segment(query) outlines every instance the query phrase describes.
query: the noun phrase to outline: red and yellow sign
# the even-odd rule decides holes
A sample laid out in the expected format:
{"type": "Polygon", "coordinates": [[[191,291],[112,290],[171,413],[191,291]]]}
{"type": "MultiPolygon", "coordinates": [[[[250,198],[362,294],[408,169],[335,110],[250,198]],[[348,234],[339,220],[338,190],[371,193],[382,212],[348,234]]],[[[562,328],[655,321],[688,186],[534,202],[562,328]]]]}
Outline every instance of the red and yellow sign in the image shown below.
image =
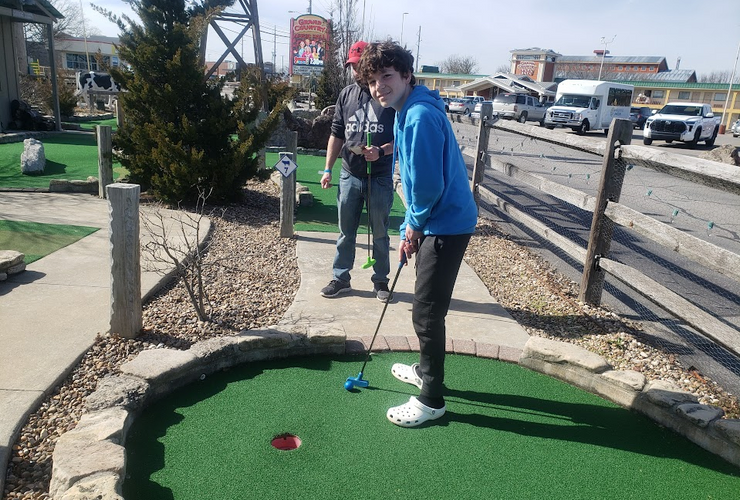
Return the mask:
{"type": "Polygon", "coordinates": [[[290,74],[314,74],[322,71],[327,53],[326,47],[330,36],[330,26],[329,21],[317,15],[307,14],[291,20],[291,45],[290,74]]]}

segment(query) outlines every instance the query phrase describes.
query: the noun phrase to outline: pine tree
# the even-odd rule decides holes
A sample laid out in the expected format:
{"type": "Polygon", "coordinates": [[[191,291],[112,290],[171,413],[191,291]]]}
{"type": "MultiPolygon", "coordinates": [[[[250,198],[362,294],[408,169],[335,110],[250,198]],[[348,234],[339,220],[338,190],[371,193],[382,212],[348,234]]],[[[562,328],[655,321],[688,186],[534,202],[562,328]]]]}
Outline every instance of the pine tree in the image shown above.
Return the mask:
{"type": "Polygon", "coordinates": [[[221,95],[223,82],[207,82],[198,57],[201,34],[207,27],[207,16],[213,12],[213,4],[201,4],[187,10],[183,0],[142,0],[131,3],[141,22],[141,26],[128,18],[119,19],[107,12],[109,18],[117,22],[122,31],[119,44],[120,58],[131,66],[112,70],[114,77],[127,90],[120,95],[126,120],[114,139],[114,146],[121,151],[120,162],[130,171],[130,179],[166,202],[193,202],[201,192],[211,192],[212,200],[231,200],[238,197],[246,180],[259,174],[255,153],[263,147],[271,131],[278,123],[277,117],[282,110],[282,103],[274,108],[268,119],[256,124],[258,113],[262,107],[263,83],[260,78],[243,79],[242,88],[234,101],[221,95]]]}
{"type": "Polygon", "coordinates": [[[321,109],[335,104],[343,87],[343,71],[340,65],[339,46],[338,35],[332,28],[331,37],[327,42],[327,56],[318,84],[316,92],[316,108],[321,109]]]}

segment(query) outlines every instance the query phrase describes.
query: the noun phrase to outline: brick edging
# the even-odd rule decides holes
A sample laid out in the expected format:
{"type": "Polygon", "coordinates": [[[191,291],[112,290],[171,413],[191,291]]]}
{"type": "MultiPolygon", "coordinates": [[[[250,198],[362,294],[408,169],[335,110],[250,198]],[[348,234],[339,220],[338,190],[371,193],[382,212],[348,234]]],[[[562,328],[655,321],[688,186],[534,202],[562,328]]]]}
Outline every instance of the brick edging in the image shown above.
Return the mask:
{"type": "MultiPolygon", "coordinates": [[[[53,466],[49,494],[54,499],[79,500],[91,498],[122,499],[121,490],[126,471],[124,442],[132,422],[143,409],[176,389],[229,367],[249,362],[322,354],[366,354],[371,336],[346,337],[343,328],[329,325],[317,328],[300,325],[281,325],[262,330],[246,331],[234,336],[213,338],[196,343],[185,351],[166,348],[147,349],[122,366],[120,375],[104,377],[86,401],[86,411],[75,428],[62,435],[57,442],[53,454],[53,466]]],[[[722,409],[699,404],[696,397],[662,381],[647,382],[638,372],[612,370],[603,358],[575,345],[532,336],[523,349],[469,340],[448,339],[446,352],[514,363],[559,379],[641,413],[684,436],[698,445],[740,467],[740,420],[723,418],[722,409]]],[[[419,348],[417,336],[377,336],[372,352],[417,352],[419,348]]]]}

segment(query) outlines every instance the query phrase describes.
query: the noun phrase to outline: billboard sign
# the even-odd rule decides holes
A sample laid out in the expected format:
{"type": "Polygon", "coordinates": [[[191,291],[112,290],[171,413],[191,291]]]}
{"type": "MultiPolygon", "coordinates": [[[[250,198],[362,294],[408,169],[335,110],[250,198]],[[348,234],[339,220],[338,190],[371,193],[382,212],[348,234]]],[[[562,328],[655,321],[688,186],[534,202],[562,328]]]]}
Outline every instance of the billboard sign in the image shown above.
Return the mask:
{"type": "Polygon", "coordinates": [[[311,14],[306,14],[291,20],[291,40],[290,74],[310,75],[320,73],[323,69],[325,59],[328,54],[326,48],[330,35],[329,21],[319,16],[311,14]]]}

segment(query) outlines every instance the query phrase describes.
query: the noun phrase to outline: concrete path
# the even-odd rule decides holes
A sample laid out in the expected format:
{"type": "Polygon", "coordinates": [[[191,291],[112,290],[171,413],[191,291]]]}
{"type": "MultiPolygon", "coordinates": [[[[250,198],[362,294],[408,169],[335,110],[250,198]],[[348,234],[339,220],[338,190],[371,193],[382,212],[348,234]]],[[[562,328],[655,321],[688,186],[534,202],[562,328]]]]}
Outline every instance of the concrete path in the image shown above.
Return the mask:
{"type": "MultiPolygon", "coordinates": [[[[352,272],[352,293],[329,299],[321,297],[319,292],[332,278],[331,270],[337,234],[300,232],[297,236],[297,250],[298,264],[301,274],[301,283],[293,303],[284,316],[286,322],[308,321],[341,323],[348,337],[372,336],[376,329],[384,304],[375,299],[371,279],[373,269],[361,269],[367,258],[367,248],[365,244],[358,245],[354,270],[352,272]]],[[[490,295],[486,287],[470,267],[463,262],[456,284],[446,324],[448,338],[466,340],[511,347],[522,350],[528,338],[527,333],[490,295]]],[[[395,298],[388,306],[378,335],[389,336],[414,336],[411,313],[415,276],[414,259],[401,270],[394,294],[395,298]]],[[[392,264],[389,277],[392,282],[398,267],[392,264]]],[[[395,242],[392,242],[391,261],[395,260],[396,251],[395,242]]]]}
{"type": "MultiPolygon", "coordinates": [[[[30,414],[37,409],[48,393],[68,375],[93,343],[96,335],[108,332],[110,315],[110,244],[108,230],[108,201],[88,194],[66,194],[3,192],[0,196],[0,219],[96,227],[100,230],[27,266],[26,271],[9,277],[7,281],[0,282],[0,469],[0,491],[2,491],[10,449],[30,414]]],[[[147,270],[142,263],[142,296],[149,296],[159,288],[164,280],[164,274],[172,270],[157,266],[158,271],[147,270]]],[[[167,225],[176,224],[176,211],[162,210],[167,225]]],[[[151,242],[151,235],[141,228],[141,243],[151,242]]],[[[180,243],[179,233],[174,232],[172,246],[180,243]]],[[[202,239],[209,228],[210,222],[202,229],[202,239]]],[[[147,207],[141,206],[142,213],[151,212],[147,207]]]]}

